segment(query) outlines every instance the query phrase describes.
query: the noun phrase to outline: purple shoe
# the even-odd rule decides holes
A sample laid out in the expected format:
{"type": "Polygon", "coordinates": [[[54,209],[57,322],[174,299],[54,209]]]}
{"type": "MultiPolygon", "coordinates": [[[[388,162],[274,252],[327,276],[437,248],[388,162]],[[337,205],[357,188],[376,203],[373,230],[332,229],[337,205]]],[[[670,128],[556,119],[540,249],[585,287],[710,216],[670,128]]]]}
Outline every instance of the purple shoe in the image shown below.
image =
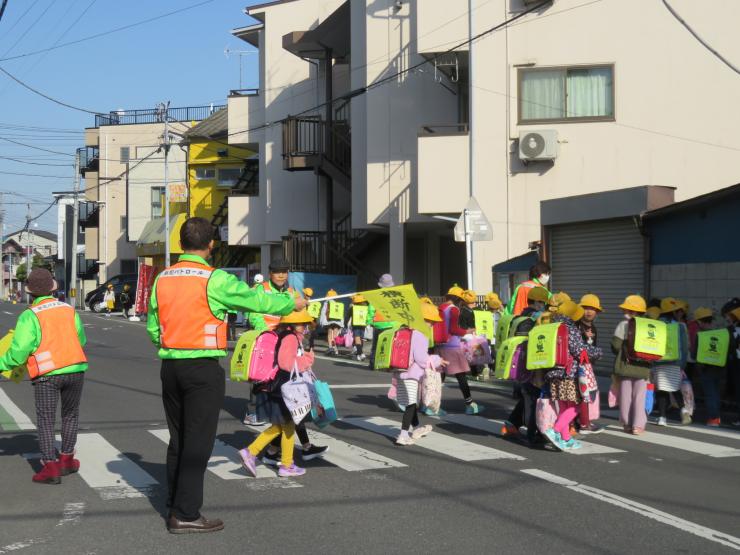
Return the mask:
{"type": "Polygon", "coordinates": [[[306,469],[296,466],[294,462],[290,467],[285,467],[281,465],[277,474],[281,477],[288,477],[301,476],[306,473],[306,469]]]}
{"type": "Polygon", "coordinates": [[[257,473],[256,466],[257,458],[249,452],[250,451],[246,448],[239,450],[239,454],[242,460],[242,465],[253,477],[257,478],[257,473]]]}

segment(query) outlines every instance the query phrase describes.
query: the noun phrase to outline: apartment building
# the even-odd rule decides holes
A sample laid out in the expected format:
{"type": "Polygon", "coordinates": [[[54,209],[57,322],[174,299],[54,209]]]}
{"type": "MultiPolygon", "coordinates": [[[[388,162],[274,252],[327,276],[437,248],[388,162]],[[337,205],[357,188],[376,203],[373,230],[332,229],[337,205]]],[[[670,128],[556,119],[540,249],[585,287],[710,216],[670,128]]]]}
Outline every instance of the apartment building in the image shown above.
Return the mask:
{"type": "Polygon", "coordinates": [[[740,60],[740,46],[732,39],[734,20],[717,14],[733,12],[733,0],[717,0],[712,11],[688,0],[665,2],[555,0],[545,5],[529,0],[279,0],[245,8],[253,23],[232,32],[260,51],[260,92],[229,97],[229,141],[253,146],[260,154],[260,196],[229,202],[229,241],[287,252],[299,266],[308,252],[328,251],[352,270],[391,271],[398,281],[412,281],[422,290],[437,294],[454,281],[465,282],[464,246],[453,241],[452,224],[434,216],[458,217],[472,194],[492,225],[493,239],[473,244],[474,287],[481,291],[492,288],[491,266],[525,253],[541,240],[540,202],[646,185],[674,187],[677,202],[736,183],[736,136],[740,113],[730,108],[740,93],[740,80],[728,64],[740,60]],[[354,257],[358,243],[367,249],[354,257]],[[350,221],[346,234],[338,224],[350,221]],[[311,231],[323,239],[312,242],[311,231]]]}
{"type": "MultiPolygon", "coordinates": [[[[196,122],[206,118],[223,107],[219,106],[199,106],[195,107],[169,108],[166,112],[156,109],[132,110],[119,110],[106,115],[95,115],[95,127],[85,129],[85,147],[81,153],[80,171],[84,181],[85,201],[80,203],[80,225],[85,231],[85,258],[79,269],[81,279],[94,279],[101,283],[118,274],[137,273],[137,243],[145,233],[152,220],[164,218],[165,179],[164,134],[166,117],[170,137],[167,164],[168,178],[172,199],[184,206],[187,199],[187,150],[179,146],[185,132],[196,122]]],[[[158,248],[163,252],[150,254],[164,254],[163,243],[158,248]]]]}

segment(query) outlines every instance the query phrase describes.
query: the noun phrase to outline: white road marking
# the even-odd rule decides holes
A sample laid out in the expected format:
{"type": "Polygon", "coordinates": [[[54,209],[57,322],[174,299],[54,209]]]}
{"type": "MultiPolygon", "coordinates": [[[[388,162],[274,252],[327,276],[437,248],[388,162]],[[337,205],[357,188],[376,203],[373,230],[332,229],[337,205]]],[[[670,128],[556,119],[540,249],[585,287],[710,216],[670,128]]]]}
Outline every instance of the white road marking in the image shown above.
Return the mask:
{"type": "MultiPolygon", "coordinates": [[[[238,450],[217,439],[214,443],[213,452],[208,462],[207,469],[220,478],[226,480],[244,480],[252,478],[243,467],[241,461],[238,450]]],[[[261,479],[276,478],[277,473],[273,468],[261,464],[257,466],[257,478],[261,479]]],[[[157,429],[148,431],[165,443],[169,443],[169,433],[168,429],[157,429]]]]}
{"type": "MultiPolygon", "coordinates": [[[[315,444],[329,447],[328,451],[322,458],[326,461],[337,466],[342,469],[349,472],[390,468],[407,467],[402,463],[337,439],[325,434],[308,429],[309,439],[315,444]]],[[[300,445],[298,438],[296,436],[296,443],[300,445]]]]}
{"type": "MultiPolygon", "coordinates": [[[[81,460],[79,475],[88,485],[97,491],[103,500],[131,498],[149,496],[158,485],[158,481],[123,454],[99,434],[95,433],[78,434],[76,457],[81,460]]],[[[62,439],[57,435],[57,440],[62,439]]]]}
{"type": "MultiPolygon", "coordinates": [[[[467,462],[481,460],[509,459],[518,460],[525,460],[525,458],[517,455],[435,432],[432,432],[416,443],[420,447],[467,462]]],[[[356,418],[343,418],[342,421],[355,426],[393,438],[398,436],[400,429],[400,423],[381,417],[358,417],[356,418]]]]}
{"type": "Polygon", "coordinates": [[[13,313],[8,311],[4,311],[3,310],[4,314],[9,315],[11,315],[12,317],[13,313]]]}
{"type": "MultiPolygon", "coordinates": [[[[667,428],[686,431],[730,439],[736,440],[740,441],[740,430],[736,430],[725,428],[710,427],[699,424],[684,425],[678,424],[673,424],[669,423],[667,428]]],[[[601,411],[603,416],[619,420],[619,411],[612,409],[606,409],[601,411]]]]}
{"type": "MultiPolygon", "coordinates": [[[[503,421],[483,418],[479,416],[462,414],[449,414],[441,418],[441,420],[476,429],[488,432],[494,435],[501,437],[501,429],[504,423],[503,421]]],[[[573,455],[591,455],[617,453],[622,453],[626,451],[614,448],[579,440],[582,445],[582,449],[564,451],[565,453],[573,455]]]]}
{"type": "Polygon", "coordinates": [[[390,383],[386,384],[350,384],[330,385],[331,389],[384,389],[390,389],[390,383]]]}
{"type": "Polygon", "coordinates": [[[30,430],[34,430],[37,428],[30,419],[9,397],[1,387],[0,389],[0,406],[14,422],[5,422],[2,427],[7,431],[30,430]]]}
{"type": "Polygon", "coordinates": [[[711,529],[648,506],[597,488],[578,483],[568,479],[536,469],[523,469],[521,472],[557,485],[563,486],[570,490],[636,513],[702,538],[731,548],[740,551],[740,538],[711,529]]]}
{"type": "Polygon", "coordinates": [[[16,552],[31,546],[46,543],[47,539],[39,538],[37,539],[33,539],[22,541],[17,542],[0,547],[0,554],[16,552]]]}
{"type": "Polygon", "coordinates": [[[640,435],[634,435],[623,432],[619,426],[608,426],[603,433],[623,438],[669,447],[715,458],[723,458],[736,457],[740,456],[740,449],[732,448],[661,433],[648,432],[644,432],[640,435]]]}
{"type": "Polygon", "coordinates": [[[84,513],[86,505],[84,502],[78,502],[76,503],[65,503],[63,514],[62,518],[58,522],[56,526],[63,526],[68,524],[75,525],[79,524],[84,513]]]}

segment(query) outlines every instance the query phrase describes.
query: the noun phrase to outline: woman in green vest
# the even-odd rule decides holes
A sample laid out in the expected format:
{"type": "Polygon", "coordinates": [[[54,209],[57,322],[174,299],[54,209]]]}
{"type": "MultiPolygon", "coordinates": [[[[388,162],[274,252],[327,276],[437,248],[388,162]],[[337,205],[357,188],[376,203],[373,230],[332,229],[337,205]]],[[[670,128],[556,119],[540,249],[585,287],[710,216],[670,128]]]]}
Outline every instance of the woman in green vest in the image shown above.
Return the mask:
{"type": "Polygon", "coordinates": [[[353,335],[354,347],[353,356],[359,361],[364,361],[366,358],[363,351],[363,343],[366,326],[371,323],[374,315],[374,310],[362,294],[357,294],[352,297],[352,303],[349,308],[346,327],[352,330],[353,335]]]}

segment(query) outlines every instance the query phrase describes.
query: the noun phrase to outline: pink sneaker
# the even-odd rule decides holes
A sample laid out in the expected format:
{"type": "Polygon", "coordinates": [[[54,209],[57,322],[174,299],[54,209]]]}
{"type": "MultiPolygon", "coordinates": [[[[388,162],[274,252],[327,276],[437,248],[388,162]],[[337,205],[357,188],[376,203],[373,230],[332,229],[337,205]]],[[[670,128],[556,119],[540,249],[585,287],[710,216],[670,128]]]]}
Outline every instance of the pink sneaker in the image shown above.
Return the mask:
{"type": "Polygon", "coordinates": [[[290,467],[286,467],[281,465],[277,474],[281,477],[288,477],[301,476],[305,474],[306,472],[305,468],[297,467],[294,462],[290,467]]]}
{"type": "Polygon", "coordinates": [[[257,458],[249,452],[250,451],[246,448],[239,450],[239,454],[242,460],[242,464],[247,471],[254,477],[257,477],[257,473],[256,466],[257,458]]]}

